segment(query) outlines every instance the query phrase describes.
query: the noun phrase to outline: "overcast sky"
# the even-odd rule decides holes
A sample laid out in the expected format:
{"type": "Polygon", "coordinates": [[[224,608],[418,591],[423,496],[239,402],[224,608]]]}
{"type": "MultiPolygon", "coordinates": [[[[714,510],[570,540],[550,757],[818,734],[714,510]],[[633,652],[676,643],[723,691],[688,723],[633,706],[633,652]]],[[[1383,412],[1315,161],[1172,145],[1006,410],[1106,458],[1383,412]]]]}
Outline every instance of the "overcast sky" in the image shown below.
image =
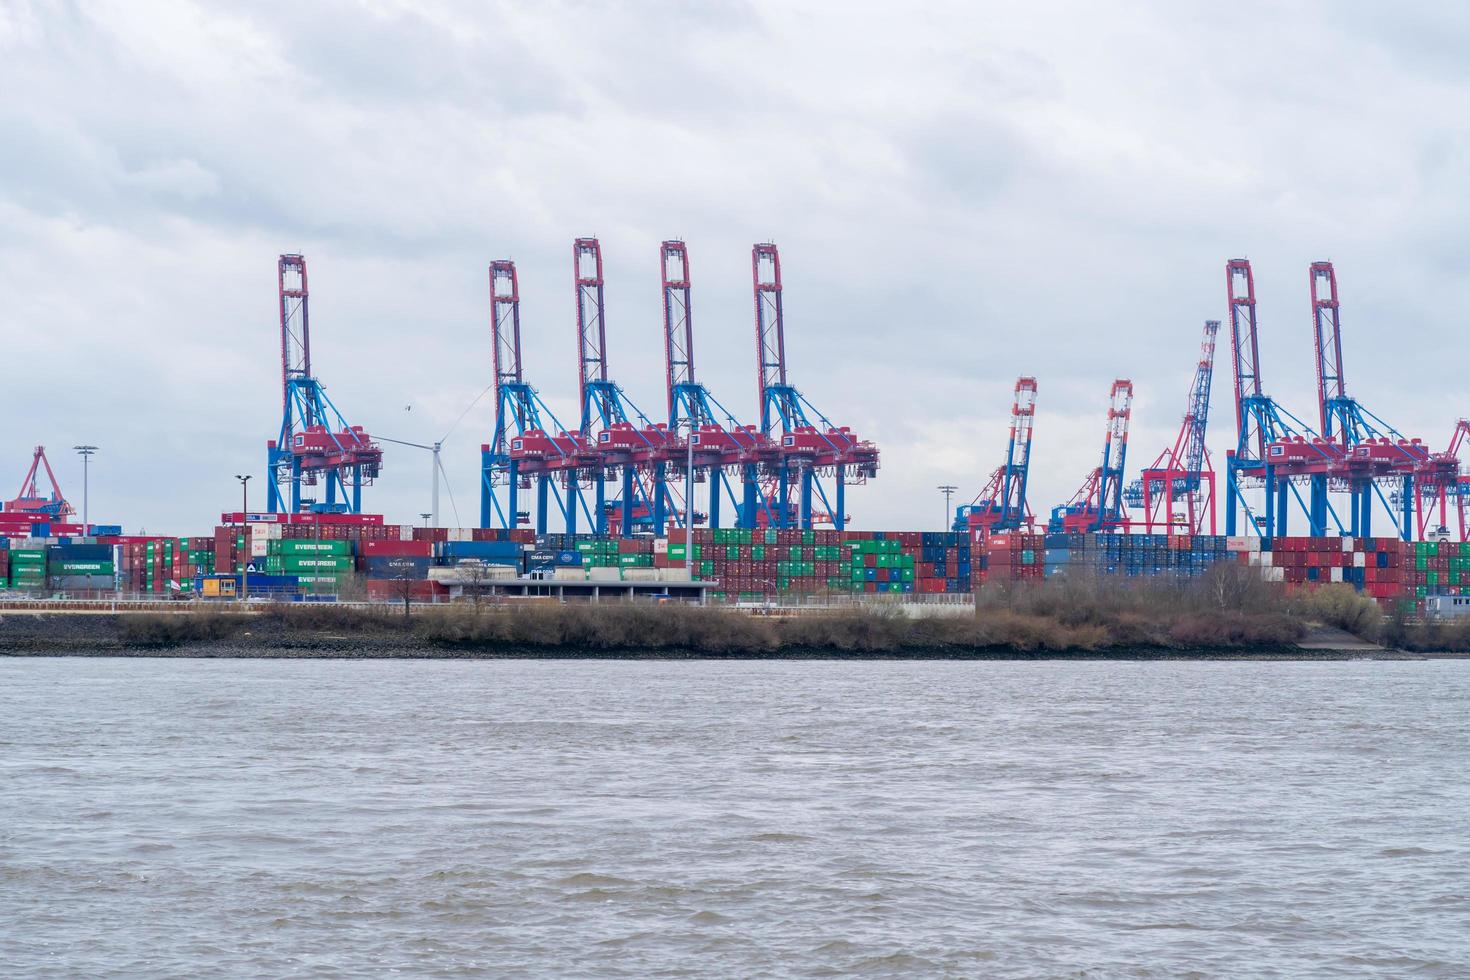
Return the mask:
{"type": "MultiPolygon", "coordinates": [[[[280,425],[275,257],[302,251],[311,273],[314,365],[339,408],[373,433],[426,443],[442,436],[491,379],[486,264],[506,256],[519,264],[527,376],[564,420],[575,418],[575,335],[569,247],[576,236],[600,235],[606,260],[610,368],[635,402],[653,415],[664,401],[657,243],[672,236],[689,242],[701,378],[736,413],[757,413],[749,246],[767,238],[781,245],[792,379],[823,412],[881,445],[881,476],[848,496],[857,528],[939,527],[941,482],[958,484],[967,502],[1002,456],[1012,381],[1023,372],[1040,378],[1031,502],[1038,513],[1067,498],[1098,458],[1109,382],[1129,376],[1137,387],[1130,476],[1174,438],[1205,318],[1225,318],[1224,262],[1245,254],[1256,266],[1265,388],[1304,419],[1315,416],[1307,265],[1331,258],[1341,281],[1348,389],[1381,416],[1440,447],[1466,407],[1470,242],[1470,8],[1441,3],[932,3],[922,12],[870,3],[205,3],[0,0],[0,316],[5,364],[0,422],[0,496],[13,495],[35,443],[46,443],[69,495],[80,502],[80,465],[66,447],[95,442],[92,517],[157,532],[201,533],[239,501],[233,473],[256,472],[252,505],[263,505],[264,444],[280,425]]],[[[448,437],[445,460],[462,524],[477,520],[479,446],[492,428],[488,397],[448,437]]],[[[385,471],[367,505],[403,521],[428,508],[428,455],[389,446],[385,471]]],[[[1226,332],[1222,331],[1210,444],[1221,461],[1234,426],[1226,332]]]]}

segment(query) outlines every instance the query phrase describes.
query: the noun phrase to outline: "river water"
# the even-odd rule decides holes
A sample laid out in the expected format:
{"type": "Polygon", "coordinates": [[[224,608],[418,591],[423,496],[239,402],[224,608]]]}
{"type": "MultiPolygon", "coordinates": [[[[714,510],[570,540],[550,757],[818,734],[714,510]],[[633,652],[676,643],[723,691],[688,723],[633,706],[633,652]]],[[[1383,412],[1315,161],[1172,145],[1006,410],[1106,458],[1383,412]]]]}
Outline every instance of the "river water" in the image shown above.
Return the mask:
{"type": "Polygon", "coordinates": [[[1470,976],[1470,662],[1198,663],[427,661],[0,659],[0,972],[7,976],[628,976],[828,976],[840,973],[973,976],[1470,976]]]}

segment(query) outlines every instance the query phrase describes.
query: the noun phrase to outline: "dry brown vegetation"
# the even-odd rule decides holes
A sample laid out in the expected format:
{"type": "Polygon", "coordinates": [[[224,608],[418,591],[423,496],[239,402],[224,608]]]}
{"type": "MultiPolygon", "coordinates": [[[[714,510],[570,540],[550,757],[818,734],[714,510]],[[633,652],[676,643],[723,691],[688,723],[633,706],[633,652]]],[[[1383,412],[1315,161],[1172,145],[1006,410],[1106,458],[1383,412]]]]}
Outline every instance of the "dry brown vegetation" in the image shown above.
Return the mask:
{"type": "Polygon", "coordinates": [[[986,587],[976,598],[974,614],[912,618],[896,606],[870,606],[767,616],[720,608],[625,603],[418,607],[410,620],[397,612],[327,604],[270,604],[253,608],[249,616],[226,610],[121,617],[120,641],[136,646],[169,646],[236,639],[249,632],[252,642],[331,636],[466,653],[686,654],[707,656],[830,655],[931,655],[1141,652],[1262,651],[1286,649],[1301,639],[1310,623],[1324,623],[1389,646],[1410,650],[1470,651],[1470,624],[1408,624],[1402,615],[1385,617],[1376,604],[1345,585],[1330,585],[1289,598],[1245,567],[1222,563],[1195,580],[1129,579],[1074,575],[1023,585],[986,587]]]}

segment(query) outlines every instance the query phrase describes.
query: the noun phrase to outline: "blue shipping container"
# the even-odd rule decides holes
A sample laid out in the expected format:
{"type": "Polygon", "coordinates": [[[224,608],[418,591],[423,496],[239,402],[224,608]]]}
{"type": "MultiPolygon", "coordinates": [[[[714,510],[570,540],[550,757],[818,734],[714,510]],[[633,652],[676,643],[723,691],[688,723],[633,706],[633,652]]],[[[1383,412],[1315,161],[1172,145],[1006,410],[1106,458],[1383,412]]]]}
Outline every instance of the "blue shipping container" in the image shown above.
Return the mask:
{"type": "Polygon", "coordinates": [[[438,544],[438,553],[440,557],[453,561],[468,559],[490,560],[495,559],[507,559],[520,560],[523,548],[520,543],[508,541],[489,541],[481,542],[449,541],[438,544]]]}
{"type": "Polygon", "coordinates": [[[408,556],[377,556],[367,558],[367,571],[370,578],[389,579],[404,577],[426,579],[431,562],[428,557],[408,556]]]}

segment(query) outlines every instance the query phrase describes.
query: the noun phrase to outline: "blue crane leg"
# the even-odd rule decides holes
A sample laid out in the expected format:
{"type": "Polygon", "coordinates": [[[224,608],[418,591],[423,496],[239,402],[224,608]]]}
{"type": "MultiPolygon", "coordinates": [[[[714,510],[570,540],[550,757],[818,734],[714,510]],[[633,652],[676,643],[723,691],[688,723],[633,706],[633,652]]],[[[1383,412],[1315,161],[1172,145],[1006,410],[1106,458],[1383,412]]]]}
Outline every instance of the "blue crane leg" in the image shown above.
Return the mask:
{"type": "Polygon", "coordinates": [[[800,475],[800,489],[799,504],[800,508],[799,525],[801,529],[810,529],[812,525],[812,485],[814,477],[810,469],[803,469],[800,475]]]}
{"type": "Polygon", "coordinates": [[[667,464],[661,462],[654,465],[654,472],[652,510],[653,532],[656,537],[663,537],[665,533],[667,516],[666,509],[666,500],[668,495],[667,484],[667,464]]]}
{"type": "Polygon", "coordinates": [[[607,532],[606,498],[606,472],[599,469],[595,479],[595,504],[594,525],[595,533],[599,536],[606,536],[607,532]]]}
{"type": "Polygon", "coordinates": [[[481,458],[480,505],[480,512],[479,527],[489,529],[492,509],[492,499],[489,468],[490,456],[488,450],[482,449],[481,458]]]}
{"type": "Polygon", "coordinates": [[[1227,460],[1226,475],[1226,494],[1227,506],[1225,516],[1225,527],[1226,535],[1232,537],[1236,536],[1238,500],[1238,494],[1235,463],[1233,458],[1227,460]]]}
{"type": "Polygon", "coordinates": [[[1372,522],[1373,496],[1371,484],[1367,484],[1358,492],[1361,499],[1361,517],[1359,521],[1359,531],[1353,536],[1372,537],[1372,522]]]}
{"type": "Polygon", "coordinates": [[[621,505],[622,510],[620,536],[626,538],[631,537],[633,533],[633,479],[634,475],[632,467],[624,467],[622,474],[621,505]]]}
{"type": "Polygon", "coordinates": [[[291,513],[296,513],[300,511],[301,503],[301,465],[298,457],[293,457],[291,468],[291,513]]]}
{"type": "Polygon", "coordinates": [[[707,526],[712,529],[720,527],[720,508],[722,492],[722,472],[716,468],[710,468],[707,472],[707,480],[709,504],[707,526]]]}
{"type": "Polygon", "coordinates": [[[1276,492],[1276,516],[1274,536],[1289,536],[1289,508],[1291,493],[1288,479],[1283,478],[1278,481],[1276,492]]]}
{"type": "Polygon", "coordinates": [[[783,459],[779,472],[777,528],[784,528],[788,526],[790,483],[790,476],[787,462],[783,459]]]}
{"type": "Polygon", "coordinates": [[[1309,485],[1310,497],[1309,532],[1312,537],[1324,536],[1327,518],[1327,483],[1325,475],[1311,476],[1309,485]]]}
{"type": "Polygon", "coordinates": [[[516,529],[518,525],[518,496],[519,470],[518,463],[513,460],[508,463],[508,475],[507,510],[504,516],[505,527],[509,529],[516,529]]]}
{"type": "Polygon", "coordinates": [[[1400,499],[1402,509],[1400,535],[1401,539],[1407,541],[1412,540],[1414,533],[1414,504],[1417,498],[1417,490],[1412,476],[1405,476],[1402,482],[1400,499]]]}
{"type": "Polygon", "coordinates": [[[575,474],[569,473],[565,496],[566,520],[566,533],[574,535],[577,533],[578,511],[580,504],[580,494],[575,474]]]}
{"type": "Polygon", "coordinates": [[[547,531],[549,487],[550,482],[548,474],[543,472],[536,476],[536,488],[537,498],[536,502],[537,512],[535,519],[535,527],[538,535],[545,535],[547,531]]]}
{"type": "Polygon", "coordinates": [[[845,530],[845,465],[838,465],[836,476],[835,501],[835,512],[833,516],[834,529],[840,532],[845,530]]]}
{"type": "Polygon", "coordinates": [[[756,479],[756,467],[752,464],[747,464],[742,467],[743,504],[736,526],[744,528],[754,528],[756,524],[756,515],[758,507],[758,497],[756,479]]]}
{"type": "Polygon", "coordinates": [[[352,501],[352,507],[351,512],[354,514],[361,514],[361,494],[362,486],[361,465],[356,465],[352,468],[353,476],[352,501]]]}
{"type": "Polygon", "coordinates": [[[1277,490],[1274,467],[1267,465],[1264,469],[1264,514],[1266,524],[1265,531],[1262,537],[1268,540],[1274,538],[1276,525],[1276,502],[1275,495],[1277,490]]]}

